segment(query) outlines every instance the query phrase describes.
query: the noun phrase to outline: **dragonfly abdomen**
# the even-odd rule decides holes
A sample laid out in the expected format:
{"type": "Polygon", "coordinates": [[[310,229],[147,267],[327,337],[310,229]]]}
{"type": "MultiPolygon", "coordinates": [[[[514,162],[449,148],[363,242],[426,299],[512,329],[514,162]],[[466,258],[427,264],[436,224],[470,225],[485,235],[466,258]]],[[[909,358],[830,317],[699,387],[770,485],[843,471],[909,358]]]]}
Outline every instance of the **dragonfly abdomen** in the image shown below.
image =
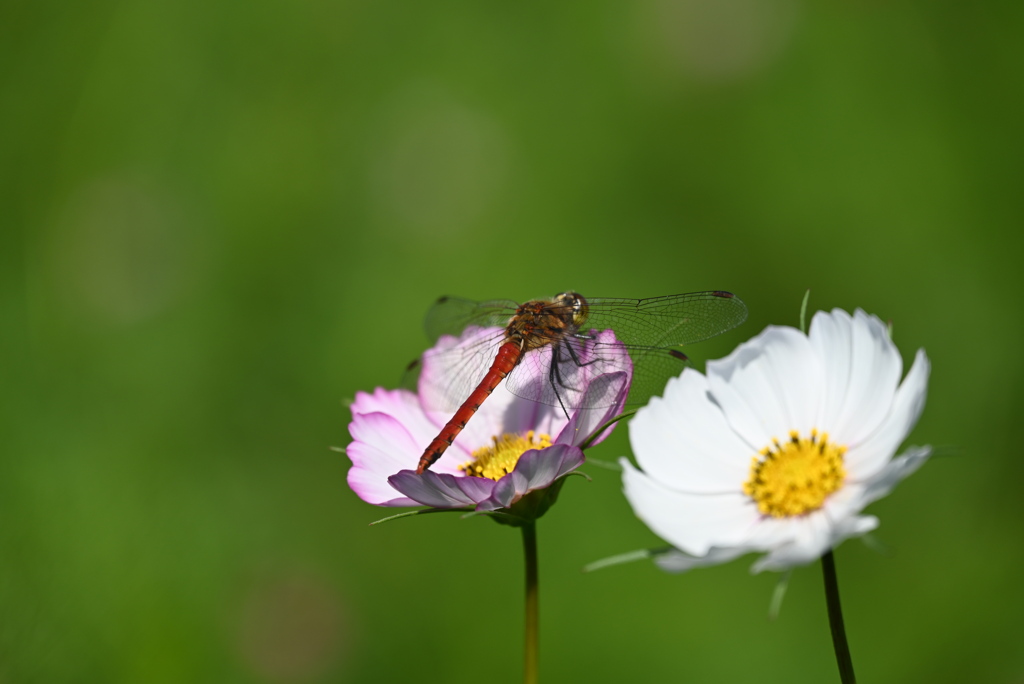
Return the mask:
{"type": "Polygon", "coordinates": [[[508,340],[499,347],[497,354],[487,373],[478,385],[440,432],[427,447],[419,461],[416,472],[421,474],[432,464],[438,460],[489,396],[521,360],[523,353],[522,342],[515,340],[508,340]]]}

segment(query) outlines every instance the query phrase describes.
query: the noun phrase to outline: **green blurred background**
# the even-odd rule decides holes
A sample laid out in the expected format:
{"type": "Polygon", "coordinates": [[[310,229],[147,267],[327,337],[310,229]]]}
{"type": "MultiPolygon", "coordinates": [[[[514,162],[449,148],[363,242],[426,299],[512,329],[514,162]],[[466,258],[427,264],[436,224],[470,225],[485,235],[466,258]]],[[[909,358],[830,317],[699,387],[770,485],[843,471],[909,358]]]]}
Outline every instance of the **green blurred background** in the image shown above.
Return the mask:
{"type": "MultiPolygon", "coordinates": [[[[861,307],[892,321],[905,360],[923,346],[934,364],[927,410],[909,442],[943,445],[946,452],[872,508],[887,555],[847,542],[836,555],[854,661],[864,682],[1024,681],[1022,460],[1014,434],[1022,408],[1022,136],[1024,4],[1010,2],[695,0],[554,3],[257,1],[6,1],[0,13],[0,682],[517,682],[520,676],[522,558],[518,533],[485,520],[432,515],[369,528],[385,512],[360,501],[345,485],[347,429],[347,403],[357,391],[396,384],[406,363],[426,347],[421,318],[437,295],[525,299],[573,288],[592,296],[642,297],[705,289],[734,290],[751,308],[746,326],[691,350],[699,368],[772,323],[794,323],[806,288],[814,308],[861,307]]],[[[616,473],[591,467],[592,484],[574,478],[540,527],[544,681],[836,682],[818,566],[796,570],[779,621],[766,620],[776,574],[748,575],[751,558],[677,577],[642,562],[583,576],[581,565],[658,541],[626,506],[616,473]]],[[[624,428],[589,454],[610,461],[628,450],[624,428]]]]}

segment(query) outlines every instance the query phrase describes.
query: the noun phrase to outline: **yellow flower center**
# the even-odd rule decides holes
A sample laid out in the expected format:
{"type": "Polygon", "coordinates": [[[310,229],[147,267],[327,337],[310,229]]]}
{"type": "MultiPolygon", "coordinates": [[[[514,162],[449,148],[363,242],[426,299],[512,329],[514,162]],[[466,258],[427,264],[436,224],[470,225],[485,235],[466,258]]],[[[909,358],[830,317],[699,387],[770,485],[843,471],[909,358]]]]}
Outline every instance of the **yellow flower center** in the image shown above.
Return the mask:
{"type": "Polygon", "coordinates": [[[754,500],[762,513],[778,518],[797,516],[819,509],[830,494],[841,488],[846,475],[842,460],[847,447],[830,443],[827,434],[812,430],[809,438],[802,438],[797,431],[790,431],[790,439],[783,443],[773,438],[773,444],[761,450],[761,455],[753,458],[749,480],[743,484],[743,491],[754,500]]]}
{"type": "Polygon", "coordinates": [[[496,481],[513,470],[520,457],[527,451],[534,449],[543,449],[552,445],[551,438],[548,434],[538,434],[530,431],[524,436],[509,434],[492,437],[493,444],[476,450],[472,454],[473,459],[458,467],[469,476],[484,477],[496,481]]]}

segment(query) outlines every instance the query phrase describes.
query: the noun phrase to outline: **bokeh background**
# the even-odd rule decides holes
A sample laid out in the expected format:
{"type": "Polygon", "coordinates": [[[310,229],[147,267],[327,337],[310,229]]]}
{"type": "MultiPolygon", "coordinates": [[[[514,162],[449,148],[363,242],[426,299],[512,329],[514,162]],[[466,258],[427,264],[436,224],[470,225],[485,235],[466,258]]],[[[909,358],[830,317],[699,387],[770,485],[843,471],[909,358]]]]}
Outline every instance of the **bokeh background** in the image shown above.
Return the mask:
{"type": "MultiPolygon", "coordinates": [[[[345,482],[348,412],[354,392],[397,384],[405,364],[426,347],[421,318],[437,295],[524,299],[575,289],[592,296],[642,297],[704,289],[734,290],[751,309],[744,327],[691,350],[699,368],[772,323],[795,324],[803,292],[811,288],[811,308],[861,307],[891,321],[905,359],[924,346],[934,365],[927,408],[910,442],[941,445],[945,453],[868,511],[881,517],[883,555],[855,541],[839,548],[837,562],[855,665],[864,682],[1022,682],[1024,506],[1020,441],[1021,392],[1023,4],[1007,1],[973,5],[925,0],[656,0],[556,3],[157,0],[150,2],[9,0],[0,14],[0,682],[516,682],[521,676],[522,560],[518,533],[487,520],[430,515],[368,528],[386,512],[359,501],[345,482]]],[[[836,682],[818,566],[796,570],[778,621],[766,619],[777,574],[749,575],[752,558],[676,577],[642,562],[581,575],[588,561],[659,543],[628,509],[615,472],[589,467],[592,483],[574,478],[540,526],[543,678],[547,681],[836,682]]],[[[610,461],[629,450],[624,428],[590,455],[610,461]]]]}

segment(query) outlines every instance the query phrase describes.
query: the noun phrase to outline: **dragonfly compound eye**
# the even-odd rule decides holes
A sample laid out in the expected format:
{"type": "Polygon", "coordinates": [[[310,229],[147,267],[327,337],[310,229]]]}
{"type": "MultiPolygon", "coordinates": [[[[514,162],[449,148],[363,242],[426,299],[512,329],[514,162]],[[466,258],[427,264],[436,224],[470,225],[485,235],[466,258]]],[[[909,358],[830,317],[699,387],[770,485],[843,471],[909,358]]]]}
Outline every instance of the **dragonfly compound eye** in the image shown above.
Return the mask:
{"type": "Polygon", "coordinates": [[[583,325],[589,314],[589,307],[585,298],[577,292],[568,292],[559,295],[556,300],[563,302],[569,310],[567,313],[571,315],[572,324],[577,328],[583,325]]]}

